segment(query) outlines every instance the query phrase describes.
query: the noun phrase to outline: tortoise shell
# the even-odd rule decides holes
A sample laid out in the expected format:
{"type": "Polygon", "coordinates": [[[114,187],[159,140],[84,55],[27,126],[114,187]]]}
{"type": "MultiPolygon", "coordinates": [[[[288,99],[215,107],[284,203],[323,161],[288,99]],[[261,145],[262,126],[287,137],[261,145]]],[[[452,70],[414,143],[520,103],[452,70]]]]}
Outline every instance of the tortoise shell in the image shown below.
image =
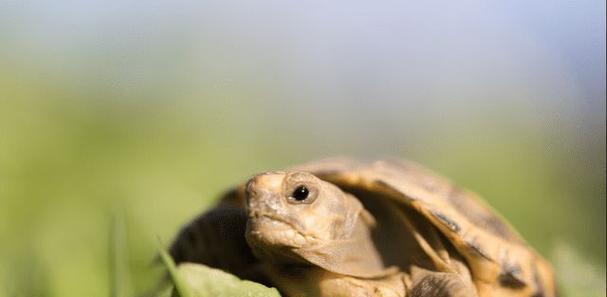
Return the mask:
{"type": "MultiPolygon", "coordinates": [[[[417,221],[429,222],[449,246],[443,249],[453,249],[463,260],[479,296],[555,296],[555,285],[550,265],[528,245],[510,225],[475,194],[455,186],[446,179],[417,164],[401,160],[383,160],[370,163],[357,162],[348,158],[322,160],[297,166],[290,169],[309,172],[321,179],[331,183],[360,199],[365,207],[378,219],[379,224],[391,224],[389,220],[382,221],[393,209],[399,209],[417,221]]],[[[264,278],[253,270],[255,258],[247,249],[243,238],[245,218],[237,219],[227,228],[223,225],[220,237],[232,239],[239,250],[229,260],[219,254],[226,252],[224,248],[211,252],[213,239],[209,239],[209,230],[215,228],[204,218],[210,215],[222,216],[224,211],[232,212],[244,209],[245,199],[245,189],[242,185],[224,195],[216,209],[217,213],[204,215],[182,230],[178,238],[171,248],[171,253],[177,262],[198,262],[224,269],[243,277],[263,282],[264,278]],[[206,240],[198,238],[201,232],[206,233],[206,240]]],[[[436,262],[448,263],[450,258],[436,251],[436,262]]],[[[392,253],[402,258],[402,252],[388,247],[384,253],[392,253]]],[[[426,249],[436,249],[436,245],[428,243],[426,249]]]]}

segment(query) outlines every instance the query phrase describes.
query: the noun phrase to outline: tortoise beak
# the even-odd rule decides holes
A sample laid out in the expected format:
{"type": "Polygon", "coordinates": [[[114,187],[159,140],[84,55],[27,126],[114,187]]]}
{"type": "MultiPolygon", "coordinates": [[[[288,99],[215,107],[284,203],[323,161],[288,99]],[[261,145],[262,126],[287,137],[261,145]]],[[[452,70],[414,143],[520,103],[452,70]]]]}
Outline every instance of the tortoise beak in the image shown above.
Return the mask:
{"type": "Polygon", "coordinates": [[[275,214],[285,207],[282,197],[282,186],[285,176],[285,172],[267,172],[254,176],[247,182],[246,189],[247,210],[249,217],[258,216],[266,214],[275,214]]]}

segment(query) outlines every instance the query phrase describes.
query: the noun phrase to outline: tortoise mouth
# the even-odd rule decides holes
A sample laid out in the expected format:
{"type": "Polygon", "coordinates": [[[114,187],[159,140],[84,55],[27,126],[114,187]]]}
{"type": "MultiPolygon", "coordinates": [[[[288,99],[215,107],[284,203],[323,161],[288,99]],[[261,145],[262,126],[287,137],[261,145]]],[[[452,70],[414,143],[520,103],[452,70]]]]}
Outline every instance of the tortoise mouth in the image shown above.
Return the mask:
{"type": "Polygon", "coordinates": [[[250,216],[247,225],[246,235],[249,239],[267,246],[276,246],[298,248],[306,246],[315,241],[314,238],[301,231],[297,225],[290,221],[274,215],[268,214],[260,214],[258,215],[250,216]]]}

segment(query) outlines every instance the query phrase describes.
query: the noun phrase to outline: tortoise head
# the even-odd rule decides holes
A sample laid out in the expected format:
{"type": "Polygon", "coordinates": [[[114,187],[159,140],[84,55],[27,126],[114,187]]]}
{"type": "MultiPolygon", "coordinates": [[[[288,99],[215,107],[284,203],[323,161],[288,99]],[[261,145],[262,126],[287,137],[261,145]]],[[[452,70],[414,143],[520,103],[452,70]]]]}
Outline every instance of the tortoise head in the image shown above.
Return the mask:
{"type": "Polygon", "coordinates": [[[347,237],[352,232],[357,219],[363,208],[357,199],[348,195],[332,184],[324,181],[309,173],[298,171],[289,172],[268,172],[257,175],[250,179],[246,186],[247,208],[249,218],[247,226],[247,238],[252,245],[262,245],[267,248],[302,248],[309,247],[333,240],[347,237]]]}
{"type": "Polygon", "coordinates": [[[246,190],[248,219],[245,237],[254,254],[261,259],[280,264],[313,265],[339,274],[363,277],[374,277],[394,273],[394,269],[386,269],[371,239],[371,227],[375,224],[375,220],[356,197],[344,192],[333,184],[320,179],[312,174],[302,171],[264,172],[255,176],[247,183],[246,190]]]}
{"type": "Polygon", "coordinates": [[[310,173],[301,171],[264,172],[251,178],[246,186],[247,208],[248,217],[245,237],[254,254],[264,260],[280,264],[314,265],[340,274],[364,277],[374,277],[394,272],[383,265],[381,258],[372,241],[370,231],[375,222],[371,214],[366,211],[362,204],[356,197],[344,192],[333,184],[322,180],[310,173]]]}

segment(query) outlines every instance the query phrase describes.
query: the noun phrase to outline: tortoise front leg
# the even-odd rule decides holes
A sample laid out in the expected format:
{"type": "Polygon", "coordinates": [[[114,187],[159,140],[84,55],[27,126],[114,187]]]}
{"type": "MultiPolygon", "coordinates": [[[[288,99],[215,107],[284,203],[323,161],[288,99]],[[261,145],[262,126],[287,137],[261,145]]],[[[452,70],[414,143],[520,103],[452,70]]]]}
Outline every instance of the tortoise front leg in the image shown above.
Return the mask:
{"type": "Polygon", "coordinates": [[[259,261],[253,256],[244,236],[247,218],[245,211],[240,208],[222,205],[210,210],[196,218],[182,229],[168,251],[176,263],[189,262],[202,264],[229,272],[241,278],[266,283],[267,279],[261,271],[259,261]]]}

